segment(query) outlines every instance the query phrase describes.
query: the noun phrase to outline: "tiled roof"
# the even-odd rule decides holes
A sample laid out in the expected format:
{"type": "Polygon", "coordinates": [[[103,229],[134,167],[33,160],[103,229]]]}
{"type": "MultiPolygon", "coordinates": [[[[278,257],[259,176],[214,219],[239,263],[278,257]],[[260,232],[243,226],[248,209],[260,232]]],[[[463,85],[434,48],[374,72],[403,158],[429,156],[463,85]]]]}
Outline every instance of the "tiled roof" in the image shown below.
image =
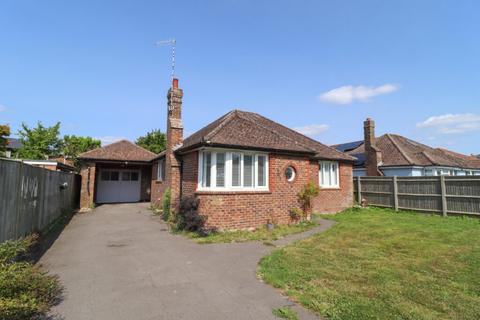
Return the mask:
{"type": "MultiPolygon", "coordinates": [[[[445,149],[433,148],[423,144],[396,134],[385,134],[376,138],[376,145],[380,150],[382,154],[382,164],[379,166],[442,166],[466,168],[480,168],[480,162],[473,156],[469,156],[453,152],[445,149]]],[[[364,150],[364,143],[354,149],[345,153],[358,158],[354,166],[363,166],[365,161],[364,150]]]]}
{"type": "Polygon", "coordinates": [[[449,157],[453,157],[459,161],[464,161],[465,163],[465,167],[470,166],[468,167],[473,168],[480,169],[480,159],[478,156],[472,155],[466,155],[458,153],[442,148],[438,148],[436,149],[443,153],[449,157]]]}
{"type": "Polygon", "coordinates": [[[129,141],[125,140],[122,140],[117,142],[101,147],[88,151],[79,155],[78,159],[104,160],[121,161],[132,161],[147,162],[151,160],[157,156],[153,153],[129,141]]]}
{"type": "Polygon", "coordinates": [[[16,138],[7,138],[7,148],[9,149],[16,150],[21,148],[22,147],[22,143],[20,139],[16,138]]]}
{"type": "Polygon", "coordinates": [[[326,159],[352,161],[356,159],[299,133],[264,117],[256,113],[234,110],[216,120],[185,139],[183,145],[178,151],[180,152],[201,146],[209,146],[228,147],[246,149],[255,149],[307,154],[317,158],[326,159]]]}

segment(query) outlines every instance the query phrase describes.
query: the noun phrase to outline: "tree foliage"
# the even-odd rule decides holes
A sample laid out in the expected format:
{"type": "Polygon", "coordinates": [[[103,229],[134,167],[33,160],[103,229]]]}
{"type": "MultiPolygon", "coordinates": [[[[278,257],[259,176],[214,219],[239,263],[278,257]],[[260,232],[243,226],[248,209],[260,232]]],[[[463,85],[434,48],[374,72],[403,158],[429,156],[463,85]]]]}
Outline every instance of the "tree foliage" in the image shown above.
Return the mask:
{"type": "Polygon", "coordinates": [[[7,125],[0,125],[0,151],[5,151],[7,144],[8,141],[7,138],[10,134],[10,127],[7,125]]]}
{"type": "Polygon", "coordinates": [[[139,137],[135,142],[138,145],[154,153],[159,153],[164,150],[165,150],[166,146],[166,135],[163,133],[158,129],[155,129],[149,132],[144,136],[139,137]]]}
{"type": "Polygon", "coordinates": [[[22,123],[21,128],[18,133],[23,146],[19,149],[19,157],[27,159],[46,159],[50,156],[56,156],[60,155],[62,141],[60,137],[60,122],[58,122],[54,125],[50,127],[46,127],[39,121],[36,127],[30,128],[24,123],[22,123]]]}
{"type": "Polygon", "coordinates": [[[67,159],[76,159],[78,155],[84,152],[97,148],[101,146],[101,141],[90,137],[85,137],[73,135],[64,135],[61,148],[61,152],[67,159]]]}

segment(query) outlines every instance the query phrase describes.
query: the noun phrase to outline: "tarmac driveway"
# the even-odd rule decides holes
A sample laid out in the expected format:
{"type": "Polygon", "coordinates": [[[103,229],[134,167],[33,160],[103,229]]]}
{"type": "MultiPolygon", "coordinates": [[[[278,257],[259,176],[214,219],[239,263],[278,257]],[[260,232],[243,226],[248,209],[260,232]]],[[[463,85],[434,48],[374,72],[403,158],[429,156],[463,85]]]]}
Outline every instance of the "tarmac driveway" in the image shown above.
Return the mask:
{"type": "MultiPolygon", "coordinates": [[[[274,319],[272,309],[284,306],[292,306],[302,319],[317,319],[314,315],[285,298],[275,289],[256,279],[256,266],[261,257],[269,253],[273,248],[258,242],[208,245],[200,245],[181,236],[169,234],[165,225],[158,216],[153,216],[145,204],[121,204],[100,206],[90,213],[76,215],[40,261],[52,273],[58,275],[65,288],[64,299],[53,311],[54,317],[66,319],[103,319],[137,319],[274,319]]],[[[307,235],[297,235],[278,241],[279,245],[307,235]]],[[[321,231],[329,227],[327,222],[309,233],[321,231]]]]}

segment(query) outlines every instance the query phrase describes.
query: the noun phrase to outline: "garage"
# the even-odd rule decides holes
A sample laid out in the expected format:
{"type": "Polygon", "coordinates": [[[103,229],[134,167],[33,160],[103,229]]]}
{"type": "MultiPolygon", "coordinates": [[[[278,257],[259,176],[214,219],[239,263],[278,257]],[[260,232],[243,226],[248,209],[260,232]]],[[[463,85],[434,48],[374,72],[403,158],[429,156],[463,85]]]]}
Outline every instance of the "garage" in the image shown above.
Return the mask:
{"type": "Polygon", "coordinates": [[[81,194],[81,208],[90,208],[96,204],[136,202],[150,201],[151,193],[152,161],[157,155],[127,140],[123,140],[83,153],[79,157],[81,168],[82,185],[81,194]]]}
{"type": "Polygon", "coordinates": [[[121,170],[117,169],[101,169],[99,173],[99,178],[97,188],[97,192],[96,203],[107,203],[136,202],[141,200],[141,178],[139,170],[131,170],[125,169],[121,170]]]}

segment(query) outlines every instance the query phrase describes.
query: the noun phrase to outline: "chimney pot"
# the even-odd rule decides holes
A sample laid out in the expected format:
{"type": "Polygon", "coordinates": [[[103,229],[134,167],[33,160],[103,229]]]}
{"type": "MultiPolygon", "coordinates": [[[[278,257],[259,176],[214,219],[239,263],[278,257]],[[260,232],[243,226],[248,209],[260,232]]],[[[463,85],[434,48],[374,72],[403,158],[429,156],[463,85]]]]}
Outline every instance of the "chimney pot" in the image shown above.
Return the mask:
{"type": "Polygon", "coordinates": [[[172,83],[172,87],[174,88],[178,88],[178,79],[174,78],[173,77],[172,83]]]}

